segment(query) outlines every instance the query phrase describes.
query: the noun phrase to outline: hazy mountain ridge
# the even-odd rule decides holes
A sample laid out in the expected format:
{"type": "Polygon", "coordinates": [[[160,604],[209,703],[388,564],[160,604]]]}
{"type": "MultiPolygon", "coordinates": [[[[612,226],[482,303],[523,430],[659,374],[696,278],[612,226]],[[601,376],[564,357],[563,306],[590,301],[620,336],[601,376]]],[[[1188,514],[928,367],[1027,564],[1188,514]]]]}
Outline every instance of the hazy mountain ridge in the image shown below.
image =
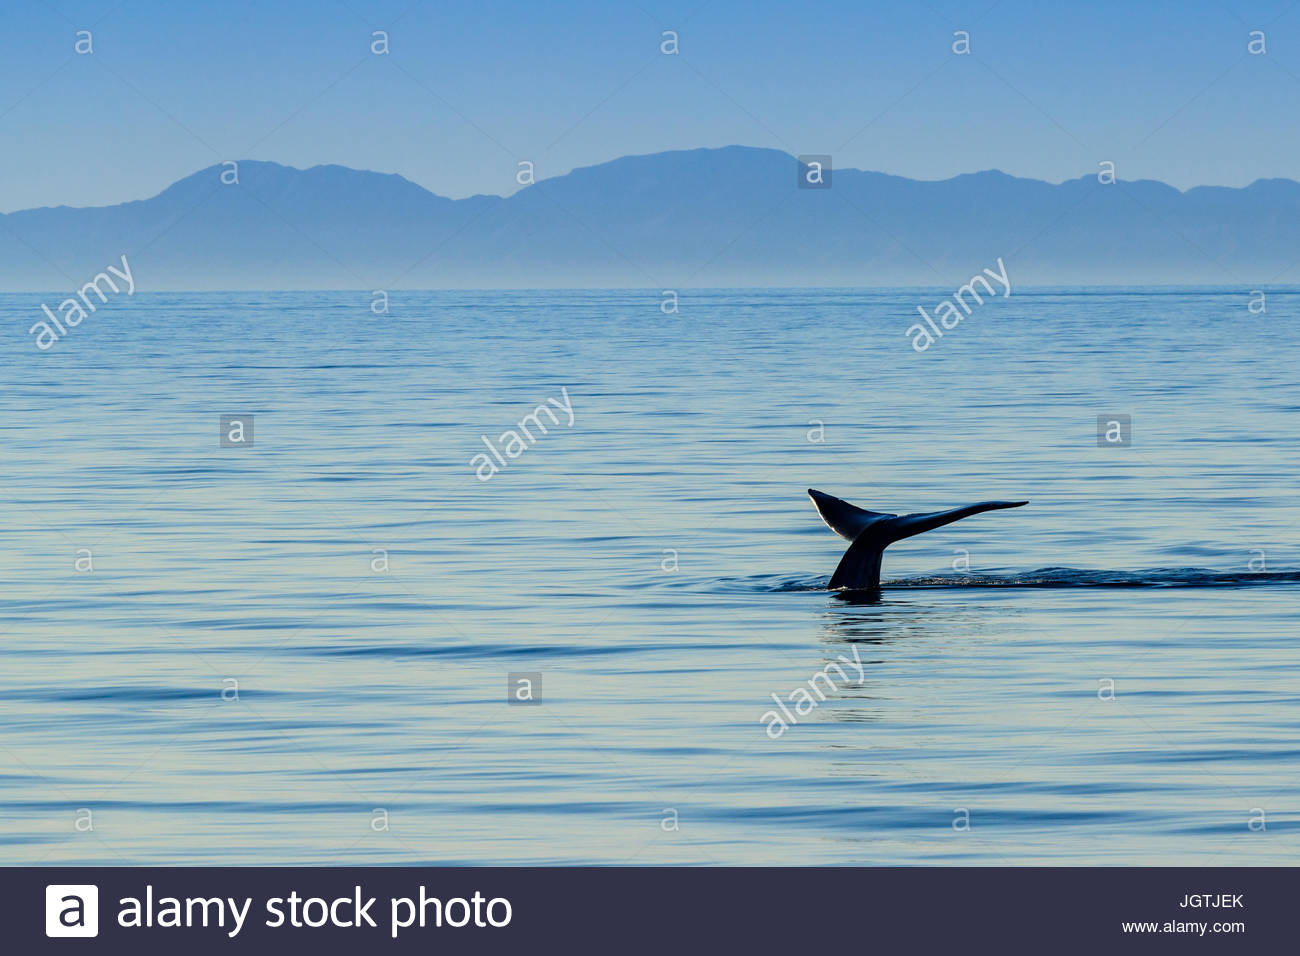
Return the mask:
{"type": "Polygon", "coordinates": [[[400,176],[325,164],[302,170],[262,161],[240,161],[238,185],[224,185],[219,164],[179,180],[151,198],[102,207],[45,207],[0,215],[0,289],[63,290],[77,287],[126,252],[142,291],[176,289],[630,286],[661,288],[758,285],[952,285],[1002,257],[1015,285],[1188,283],[1264,285],[1298,280],[1300,260],[1300,182],[1268,178],[1242,188],[1204,186],[1182,191],[1150,179],[1104,185],[1093,175],[1055,185],[989,170],[931,182],[854,169],[834,169],[830,189],[799,189],[796,158],[779,151],[735,146],[629,156],[540,181],[508,197],[443,198],[400,176]]]}

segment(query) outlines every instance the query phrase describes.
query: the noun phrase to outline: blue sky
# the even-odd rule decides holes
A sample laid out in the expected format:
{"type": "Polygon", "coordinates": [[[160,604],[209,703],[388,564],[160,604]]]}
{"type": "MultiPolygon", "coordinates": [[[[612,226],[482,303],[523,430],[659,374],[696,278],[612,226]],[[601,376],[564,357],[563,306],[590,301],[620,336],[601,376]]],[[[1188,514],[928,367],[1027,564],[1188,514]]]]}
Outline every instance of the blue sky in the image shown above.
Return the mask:
{"type": "Polygon", "coordinates": [[[931,180],[988,168],[1057,182],[1095,171],[1100,160],[1115,162],[1122,179],[1155,178],[1183,188],[1200,184],[1242,185],[1266,176],[1300,178],[1300,5],[1290,0],[1052,4],[1020,0],[908,3],[630,0],[540,3],[426,0],[183,3],[154,0],[8,0],[0,52],[0,209],[111,203],[150,196],[184,175],[224,159],[267,159],[297,166],[332,163],[401,174],[445,196],[511,192],[519,160],[535,162],[539,179],[628,154],[736,143],[832,155],[835,163],[931,180]],[[969,31],[972,55],[957,56],[951,50],[954,30],[969,31]],[[92,31],[94,53],[73,53],[77,29],[92,31]],[[389,32],[389,55],[370,54],[373,30],[389,32]],[[664,30],[679,32],[679,56],[659,52],[664,30]],[[1247,53],[1250,30],[1265,30],[1266,54],[1247,53]]]}

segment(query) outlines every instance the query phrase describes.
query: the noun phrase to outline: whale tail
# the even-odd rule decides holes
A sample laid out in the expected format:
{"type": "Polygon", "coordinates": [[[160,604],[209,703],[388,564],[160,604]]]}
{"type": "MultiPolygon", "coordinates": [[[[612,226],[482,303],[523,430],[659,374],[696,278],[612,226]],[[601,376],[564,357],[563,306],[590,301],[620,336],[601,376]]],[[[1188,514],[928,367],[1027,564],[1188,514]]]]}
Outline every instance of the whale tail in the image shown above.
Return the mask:
{"type": "Polygon", "coordinates": [[[878,590],[883,551],[889,544],[982,512],[1024,506],[1028,501],[989,501],[940,512],[901,515],[864,510],[839,498],[808,488],[808,493],[823,520],[834,531],[851,542],[829,583],[829,589],[878,590]]]}

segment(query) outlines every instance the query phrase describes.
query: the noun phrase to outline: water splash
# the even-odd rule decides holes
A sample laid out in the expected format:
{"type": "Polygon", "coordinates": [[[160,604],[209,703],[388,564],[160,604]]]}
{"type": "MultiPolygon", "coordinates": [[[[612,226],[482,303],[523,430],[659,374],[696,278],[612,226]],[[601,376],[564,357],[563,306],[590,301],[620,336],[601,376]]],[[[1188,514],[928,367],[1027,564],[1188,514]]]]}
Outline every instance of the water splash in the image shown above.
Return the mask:
{"type": "MultiPolygon", "coordinates": [[[[1130,571],[1057,567],[1021,571],[1003,569],[981,574],[941,573],[883,580],[881,589],[1000,588],[1232,588],[1300,584],[1300,570],[1252,571],[1227,571],[1199,568],[1155,568],[1130,571]]],[[[717,583],[721,590],[776,593],[825,590],[830,578],[824,575],[792,578],[778,575],[756,575],[743,578],[721,578],[717,583]]]]}

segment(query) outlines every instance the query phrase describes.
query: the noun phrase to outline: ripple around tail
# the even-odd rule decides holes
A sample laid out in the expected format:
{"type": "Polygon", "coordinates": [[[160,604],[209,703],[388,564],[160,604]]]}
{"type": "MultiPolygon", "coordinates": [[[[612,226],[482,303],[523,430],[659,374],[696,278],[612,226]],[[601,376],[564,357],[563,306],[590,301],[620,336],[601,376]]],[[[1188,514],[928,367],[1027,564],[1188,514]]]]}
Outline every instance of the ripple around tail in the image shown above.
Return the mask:
{"type": "MultiPolygon", "coordinates": [[[[1084,587],[1115,588],[1229,588],[1295,584],[1300,583],[1300,570],[1258,571],[1221,571],[1199,568],[1161,568],[1127,571],[1049,567],[1026,571],[1001,570],[986,574],[941,573],[881,581],[882,589],[967,588],[1061,588],[1084,587]]],[[[773,575],[756,575],[745,578],[722,578],[718,582],[722,589],[765,592],[792,592],[825,590],[830,579],[825,576],[795,578],[773,575]]]]}

